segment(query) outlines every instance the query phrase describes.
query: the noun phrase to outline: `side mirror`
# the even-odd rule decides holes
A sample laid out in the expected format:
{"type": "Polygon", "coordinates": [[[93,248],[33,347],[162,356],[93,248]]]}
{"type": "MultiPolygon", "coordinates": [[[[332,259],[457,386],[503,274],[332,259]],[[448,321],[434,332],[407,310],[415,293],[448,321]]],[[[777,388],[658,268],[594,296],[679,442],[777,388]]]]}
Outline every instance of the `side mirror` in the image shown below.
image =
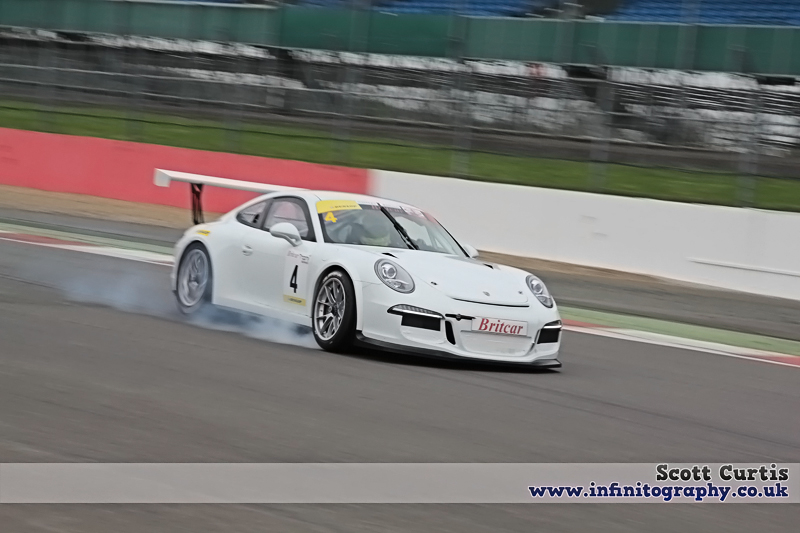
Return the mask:
{"type": "Polygon", "coordinates": [[[467,253],[470,258],[474,258],[478,256],[479,254],[477,249],[470,245],[464,243],[463,247],[464,249],[467,253]]]}
{"type": "Polygon", "coordinates": [[[299,246],[302,242],[299,232],[295,226],[287,222],[282,222],[277,224],[276,224],[270,229],[270,233],[272,236],[284,239],[290,243],[293,247],[299,246]]]}

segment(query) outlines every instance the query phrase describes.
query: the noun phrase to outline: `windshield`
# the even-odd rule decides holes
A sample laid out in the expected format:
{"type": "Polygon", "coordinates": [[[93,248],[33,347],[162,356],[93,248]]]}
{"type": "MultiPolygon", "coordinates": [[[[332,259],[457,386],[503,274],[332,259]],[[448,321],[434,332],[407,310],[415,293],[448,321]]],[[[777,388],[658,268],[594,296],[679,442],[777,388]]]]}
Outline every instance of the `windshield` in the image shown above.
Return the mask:
{"type": "Polygon", "coordinates": [[[464,256],[462,249],[449,233],[431,216],[418,209],[393,207],[367,203],[360,204],[354,201],[319,201],[317,207],[325,242],[333,243],[402,248],[417,248],[421,250],[464,256]],[[409,245],[402,233],[395,226],[392,219],[404,230],[414,245],[409,245]],[[387,211],[382,211],[381,206],[387,211]]]}

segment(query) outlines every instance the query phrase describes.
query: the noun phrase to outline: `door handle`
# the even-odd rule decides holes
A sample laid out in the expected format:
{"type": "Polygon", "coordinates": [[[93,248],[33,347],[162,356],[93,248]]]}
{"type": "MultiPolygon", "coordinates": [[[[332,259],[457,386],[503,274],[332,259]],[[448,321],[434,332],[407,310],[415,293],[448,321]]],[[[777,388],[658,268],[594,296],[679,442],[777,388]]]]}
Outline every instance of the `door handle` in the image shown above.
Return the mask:
{"type": "Polygon", "coordinates": [[[242,249],[242,253],[247,256],[250,256],[253,252],[253,250],[251,246],[247,245],[243,245],[242,249]]]}

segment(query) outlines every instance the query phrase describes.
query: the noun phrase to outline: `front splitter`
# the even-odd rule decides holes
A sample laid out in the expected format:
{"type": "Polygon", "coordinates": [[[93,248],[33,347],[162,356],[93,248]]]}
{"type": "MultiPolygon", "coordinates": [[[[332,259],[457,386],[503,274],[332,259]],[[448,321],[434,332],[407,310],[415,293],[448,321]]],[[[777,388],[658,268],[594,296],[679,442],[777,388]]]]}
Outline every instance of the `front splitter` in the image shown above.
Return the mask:
{"type": "Polygon", "coordinates": [[[556,359],[536,360],[528,362],[498,361],[465,357],[454,355],[444,351],[425,348],[413,348],[406,346],[368,338],[364,336],[362,332],[357,331],[355,337],[355,344],[361,347],[373,348],[385,351],[406,355],[444,360],[475,363],[494,366],[509,366],[548,369],[556,369],[562,367],[562,363],[556,359]]]}

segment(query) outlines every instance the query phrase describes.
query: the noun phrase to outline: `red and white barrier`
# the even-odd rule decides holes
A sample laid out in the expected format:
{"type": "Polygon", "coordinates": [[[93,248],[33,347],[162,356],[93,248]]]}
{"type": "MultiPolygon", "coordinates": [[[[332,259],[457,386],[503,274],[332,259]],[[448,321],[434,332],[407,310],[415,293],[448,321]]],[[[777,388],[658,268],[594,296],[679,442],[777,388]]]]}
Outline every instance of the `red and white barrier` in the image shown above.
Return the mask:
{"type": "MultiPolygon", "coordinates": [[[[87,137],[53,134],[0,128],[0,184],[27,187],[48,191],[74,193],[137,202],[182,207],[189,206],[188,185],[166,189],[158,187],[153,183],[153,169],[160,168],[254,182],[317,189],[329,189],[360,193],[367,192],[368,170],[268,158],[87,137]]],[[[215,187],[203,195],[204,208],[211,212],[225,212],[253,197],[255,193],[215,187]]]]}
{"type": "MultiPolygon", "coordinates": [[[[650,275],[752,293],[800,300],[800,247],[796,245],[800,231],[800,214],[691,204],[461,180],[384,171],[338,167],[300,162],[84,137],[51,134],[0,128],[0,183],[51,191],[76,193],[137,202],[184,207],[190,206],[189,184],[167,188],[157,187],[152,178],[156,168],[262,184],[363,193],[404,201],[434,213],[460,240],[485,250],[650,275]]],[[[206,211],[225,212],[257,194],[258,186],[249,191],[211,187],[202,196],[206,211]]]]}

